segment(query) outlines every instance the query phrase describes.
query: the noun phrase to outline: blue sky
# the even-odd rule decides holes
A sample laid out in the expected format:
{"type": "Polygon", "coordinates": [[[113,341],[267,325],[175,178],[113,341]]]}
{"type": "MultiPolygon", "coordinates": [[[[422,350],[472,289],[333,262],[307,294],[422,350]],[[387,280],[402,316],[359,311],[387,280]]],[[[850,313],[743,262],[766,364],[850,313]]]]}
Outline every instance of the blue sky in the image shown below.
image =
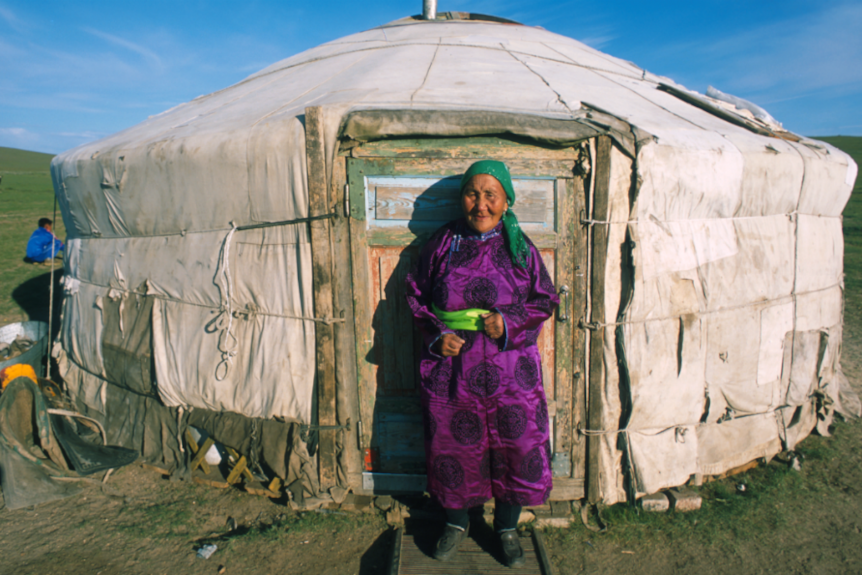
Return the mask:
{"type": "MultiPolygon", "coordinates": [[[[420,0],[297,3],[288,1],[207,2],[193,1],[104,2],[15,1],[0,0],[0,145],[56,153],[137,124],[149,116],[196,97],[233,84],[265,66],[324,42],[422,11],[420,0]]],[[[862,2],[838,0],[678,1],[555,2],[492,0],[439,0],[439,11],[457,10],[497,15],[566,35],[704,93],[708,85],[760,104],[790,130],[805,135],[862,134],[862,2]]]]}

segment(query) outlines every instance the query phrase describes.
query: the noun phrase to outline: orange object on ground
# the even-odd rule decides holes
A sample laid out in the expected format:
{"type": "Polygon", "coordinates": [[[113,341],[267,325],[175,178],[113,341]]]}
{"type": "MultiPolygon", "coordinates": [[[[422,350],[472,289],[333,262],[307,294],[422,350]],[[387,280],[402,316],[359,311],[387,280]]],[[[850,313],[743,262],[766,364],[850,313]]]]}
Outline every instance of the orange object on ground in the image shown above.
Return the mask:
{"type": "Polygon", "coordinates": [[[11,381],[19,377],[29,377],[34,383],[38,383],[36,374],[32,366],[25,364],[14,364],[16,365],[9,366],[0,371],[0,389],[4,389],[11,381]]]}

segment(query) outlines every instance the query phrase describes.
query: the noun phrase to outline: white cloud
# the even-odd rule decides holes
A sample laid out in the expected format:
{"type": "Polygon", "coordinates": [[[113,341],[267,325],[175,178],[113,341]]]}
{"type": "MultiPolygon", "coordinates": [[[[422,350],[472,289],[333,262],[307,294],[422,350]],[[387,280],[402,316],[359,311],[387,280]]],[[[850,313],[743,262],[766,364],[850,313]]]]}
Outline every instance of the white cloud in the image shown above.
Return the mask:
{"type": "Polygon", "coordinates": [[[593,31],[593,35],[579,38],[579,41],[595,49],[601,49],[605,46],[616,40],[618,36],[609,32],[603,33],[600,31],[593,31]]]}
{"type": "Polygon", "coordinates": [[[84,139],[82,140],[90,141],[104,137],[108,134],[105,133],[89,131],[84,131],[82,132],[60,132],[55,134],[62,137],[84,139]]]}
{"type": "Polygon", "coordinates": [[[22,21],[10,10],[4,6],[0,5],[0,19],[4,20],[9,27],[18,32],[25,31],[26,27],[22,21]]]}
{"type": "Polygon", "coordinates": [[[153,51],[145,47],[126,39],[94,29],[85,27],[81,29],[87,33],[102,39],[110,43],[121,47],[136,53],[141,56],[153,66],[161,69],[162,65],[161,58],[153,51]]]}
{"type": "Polygon", "coordinates": [[[23,128],[0,128],[0,133],[10,135],[16,137],[26,136],[29,132],[23,128]]]}
{"type": "Polygon", "coordinates": [[[9,127],[5,128],[0,128],[0,146],[27,149],[33,149],[39,146],[41,138],[40,134],[35,133],[20,127],[9,127]]]}
{"type": "Polygon", "coordinates": [[[12,11],[0,5],[0,18],[2,18],[11,26],[17,24],[17,19],[12,11]]]}
{"type": "Polygon", "coordinates": [[[52,153],[58,153],[101,138],[108,134],[92,131],[68,132],[35,131],[20,127],[2,127],[0,131],[0,146],[52,153]]]}

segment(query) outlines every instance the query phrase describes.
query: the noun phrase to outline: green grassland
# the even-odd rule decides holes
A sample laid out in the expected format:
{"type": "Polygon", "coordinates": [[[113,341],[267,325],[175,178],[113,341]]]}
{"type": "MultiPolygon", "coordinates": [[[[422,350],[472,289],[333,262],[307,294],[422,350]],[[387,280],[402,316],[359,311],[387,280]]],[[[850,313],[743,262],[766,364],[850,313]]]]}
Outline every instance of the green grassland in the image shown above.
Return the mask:
{"type": "MultiPolygon", "coordinates": [[[[26,243],[41,217],[47,217],[55,220],[54,231],[61,238],[65,238],[65,228],[59,214],[54,219],[54,194],[50,173],[52,155],[9,148],[0,147],[0,243],[3,247],[0,254],[0,324],[4,324],[31,319],[47,320],[47,312],[49,280],[46,275],[51,267],[24,262],[26,243]]],[[[58,260],[58,266],[62,267],[62,260],[58,260]]]]}
{"type": "MultiPolygon", "coordinates": [[[[855,186],[850,199],[843,213],[843,228],[845,243],[845,328],[854,333],[862,326],[862,177],[857,176],[855,186]]],[[[862,166],[862,137],[835,136],[818,138],[831,144],[844,151],[853,157],[858,166],[862,166]]]]}

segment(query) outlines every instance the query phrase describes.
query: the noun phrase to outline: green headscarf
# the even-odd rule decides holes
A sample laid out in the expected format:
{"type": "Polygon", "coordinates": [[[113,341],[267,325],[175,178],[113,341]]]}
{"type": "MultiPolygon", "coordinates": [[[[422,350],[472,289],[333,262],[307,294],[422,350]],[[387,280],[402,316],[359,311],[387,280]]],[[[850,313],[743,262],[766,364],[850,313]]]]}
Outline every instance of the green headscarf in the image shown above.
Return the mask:
{"type": "Polygon", "coordinates": [[[464,174],[461,181],[461,192],[472,177],[479,174],[484,174],[492,176],[498,180],[505,191],[510,209],[503,214],[502,220],[507,248],[513,263],[523,268],[527,267],[530,254],[525,238],[517,219],[511,208],[514,204],[516,199],[509,170],[503,162],[491,160],[484,160],[473,163],[464,174]]]}

